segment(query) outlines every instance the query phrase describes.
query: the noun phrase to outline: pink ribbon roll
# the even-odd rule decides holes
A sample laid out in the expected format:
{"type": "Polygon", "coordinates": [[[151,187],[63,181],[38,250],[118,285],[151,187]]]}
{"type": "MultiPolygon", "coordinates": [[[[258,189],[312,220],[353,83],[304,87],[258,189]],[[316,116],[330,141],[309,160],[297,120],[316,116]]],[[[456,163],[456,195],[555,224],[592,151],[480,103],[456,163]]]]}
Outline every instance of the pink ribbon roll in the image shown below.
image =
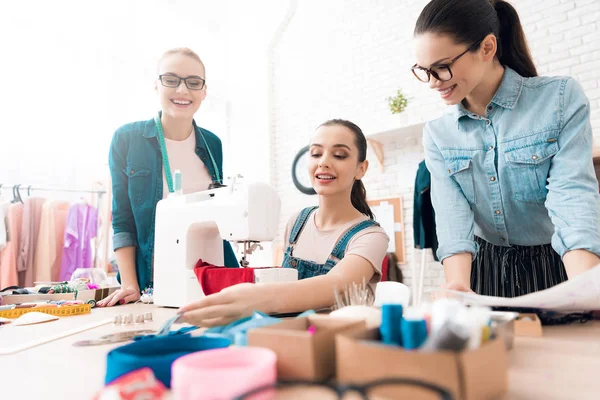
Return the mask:
{"type": "Polygon", "coordinates": [[[276,353],[269,349],[254,347],[230,347],[220,349],[208,350],[187,355],[176,360],[173,364],[171,387],[174,400],[229,400],[260,386],[273,384],[277,381],[276,362],[276,353]]]}

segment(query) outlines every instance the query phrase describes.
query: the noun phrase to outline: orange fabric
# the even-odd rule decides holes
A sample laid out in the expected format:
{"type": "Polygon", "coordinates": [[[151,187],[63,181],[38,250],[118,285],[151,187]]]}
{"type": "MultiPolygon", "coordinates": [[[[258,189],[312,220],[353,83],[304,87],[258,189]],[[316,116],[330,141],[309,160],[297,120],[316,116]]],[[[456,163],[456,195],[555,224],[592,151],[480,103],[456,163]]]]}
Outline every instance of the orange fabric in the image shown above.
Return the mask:
{"type": "Polygon", "coordinates": [[[23,213],[23,204],[18,203],[10,205],[8,213],[8,223],[9,239],[5,248],[0,253],[0,286],[3,288],[11,286],[18,286],[17,262],[20,240],[20,236],[23,213]]]}
{"type": "Polygon", "coordinates": [[[35,274],[34,262],[38,239],[42,214],[43,206],[46,201],[44,198],[28,198],[25,202],[22,221],[19,248],[19,252],[17,260],[17,270],[19,273],[19,286],[24,287],[30,287],[34,286],[34,278],[35,274]]]}
{"type": "Polygon", "coordinates": [[[64,201],[47,201],[43,207],[34,265],[35,275],[35,281],[43,282],[54,281],[59,281],[62,258],[62,248],[64,244],[64,235],[69,207],[69,203],[64,201]]]}

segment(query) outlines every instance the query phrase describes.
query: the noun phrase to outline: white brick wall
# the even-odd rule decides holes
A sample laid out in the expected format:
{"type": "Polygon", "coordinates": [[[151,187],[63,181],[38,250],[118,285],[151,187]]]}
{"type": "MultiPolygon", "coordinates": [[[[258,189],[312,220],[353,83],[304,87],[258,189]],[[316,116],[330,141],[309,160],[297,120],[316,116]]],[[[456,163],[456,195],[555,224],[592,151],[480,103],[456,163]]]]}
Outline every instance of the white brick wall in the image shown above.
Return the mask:
{"type": "MultiPolygon", "coordinates": [[[[281,194],[282,207],[281,232],[291,213],[317,201],[316,196],[301,195],[293,186],[290,171],[291,163],[296,152],[307,143],[316,126],[329,118],[345,118],[357,123],[368,135],[416,124],[437,117],[445,108],[434,93],[414,78],[408,69],[415,62],[412,53],[412,33],[416,19],[427,0],[327,0],[305,0],[299,2],[297,11],[275,52],[272,84],[276,106],[270,110],[275,132],[272,142],[272,182],[281,194]],[[386,98],[394,94],[399,87],[411,98],[408,109],[401,115],[392,115],[387,108],[386,98]]],[[[590,100],[592,108],[592,125],[596,136],[600,134],[600,0],[547,0],[541,4],[536,0],[512,1],[519,13],[539,72],[544,75],[571,75],[581,82],[590,100]]],[[[370,198],[402,196],[404,200],[407,259],[412,263],[412,211],[414,179],[417,165],[423,158],[420,137],[387,137],[382,142],[386,151],[385,172],[381,174],[371,153],[369,157],[372,167],[364,180],[370,198]]],[[[444,281],[442,265],[434,262],[429,252],[425,277],[425,287],[437,286],[444,281]]],[[[412,277],[408,264],[402,268],[409,284],[412,277]]]]}

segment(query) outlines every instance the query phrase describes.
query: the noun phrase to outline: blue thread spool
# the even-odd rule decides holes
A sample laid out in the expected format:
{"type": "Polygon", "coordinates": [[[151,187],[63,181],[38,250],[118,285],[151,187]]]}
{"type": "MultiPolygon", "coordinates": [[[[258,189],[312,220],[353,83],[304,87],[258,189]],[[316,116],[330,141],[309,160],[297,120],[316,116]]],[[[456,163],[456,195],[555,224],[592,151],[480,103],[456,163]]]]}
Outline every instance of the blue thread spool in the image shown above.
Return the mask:
{"type": "Polygon", "coordinates": [[[401,333],[403,341],[403,347],[409,350],[417,349],[423,345],[427,338],[427,328],[426,321],[422,319],[416,320],[408,320],[403,318],[401,324],[401,333]]]}
{"type": "Polygon", "coordinates": [[[174,186],[174,190],[177,195],[181,195],[183,193],[182,186],[182,175],[180,170],[176,170],[174,174],[174,179],[175,183],[174,186]]]}
{"type": "Polygon", "coordinates": [[[403,344],[401,329],[401,323],[403,312],[403,307],[399,304],[384,304],[382,307],[382,319],[380,329],[381,338],[384,344],[402,346],[403,344]]]}

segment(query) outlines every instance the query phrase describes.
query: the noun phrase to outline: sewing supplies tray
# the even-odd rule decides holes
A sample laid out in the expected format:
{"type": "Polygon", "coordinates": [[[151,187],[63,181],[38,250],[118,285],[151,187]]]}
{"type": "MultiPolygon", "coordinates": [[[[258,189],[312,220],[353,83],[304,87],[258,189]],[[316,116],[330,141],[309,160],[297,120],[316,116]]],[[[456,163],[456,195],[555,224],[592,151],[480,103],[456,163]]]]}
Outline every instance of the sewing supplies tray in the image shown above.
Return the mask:
{"type": "MultiPolygon", "coordinates": [[[[421,380],[441,386],[452,393],[455,400],[474,400],[500,398],[508,389],[508,354],[504,340],[500,337],[490,340],[477,349],[458,352],[445,351],[427,352],[406,350],[400,347],[381,344],[379,328],[360,331],[348,331],[336,335],[336,375],[338,382],[343,384],[362,383],[377,379],[385,376],[421,380]]],[[[404,398],[414,400],[431,399],[419,389],[408,387],[399,389],[394,398],[404,398]]]]}
{"type": "Polygon", "coordinates": [[[0,311],[0,317],[9,318],[17,318],[29,312],[40,312],[61,317],[78,315],[91,313],[91,304],[79,304],[77,305],[64,305],[51,307],[40,306],[42,307],[17,308],[0,311]]]}

